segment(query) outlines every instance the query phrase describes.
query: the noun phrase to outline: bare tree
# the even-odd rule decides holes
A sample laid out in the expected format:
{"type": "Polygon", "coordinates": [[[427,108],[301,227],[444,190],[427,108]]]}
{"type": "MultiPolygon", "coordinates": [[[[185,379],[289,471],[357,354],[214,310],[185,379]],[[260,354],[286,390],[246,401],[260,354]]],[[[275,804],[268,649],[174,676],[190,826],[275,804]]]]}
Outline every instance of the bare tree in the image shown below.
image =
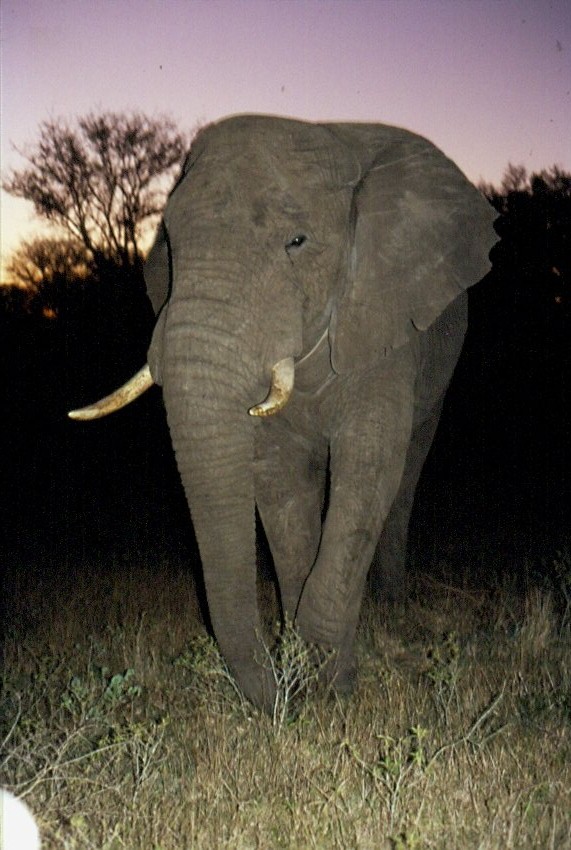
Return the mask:
{"type": "Polygon", "coordinates": [[[93,257],[78,240],[64,239],[39,238],[24,242],[13,252],[7,266],[10,283],[25,287],[32,292],[37,292],[45,286],[60,280],[71,281],[85,277],[92,271],[93,257]]]}
{"type": "Polygon", "coordinates": [[[177,169],[188,143],[170,118],[162,117],[152,119],[141,113],[130,114],[105,112],[79,118],[75,127],[63,119],[41,122],[36,144],[22,153],[29,165],[24,169],[13,171],[3,185],[10,194],[31,201],[38,215],[63,229],[74,243],[80,242],[91,257],[96,268],[109,261],[125,266],[138,266],[141,261],[141,236],[145,229],[161,211],[172,174],[177,169]]]}

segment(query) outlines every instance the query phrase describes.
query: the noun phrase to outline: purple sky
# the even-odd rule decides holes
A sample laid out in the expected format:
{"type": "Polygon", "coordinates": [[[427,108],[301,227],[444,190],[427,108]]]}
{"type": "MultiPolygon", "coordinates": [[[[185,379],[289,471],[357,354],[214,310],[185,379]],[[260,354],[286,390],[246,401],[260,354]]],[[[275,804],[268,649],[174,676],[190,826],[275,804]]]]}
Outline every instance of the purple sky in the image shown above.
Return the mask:
{"type": "MultiPolygon", "coordinates": [[[[481,178],[498,183],[509,160],[535,171],[556,163],[571,171],[571,2],[565,0],[263,0],[3,0],[2,7],[2,170],[23,164],[9,142],[21,147],[36,138],[36,128],[41,119],[81,114],[94,109],[139,109],[149,113],[170,112],[183,130],[237,112],[266,112],[308,119],[378,121],[405,126],[431,138],[475,181],[481,178]]],[[[4,256],[32,233],[31,206],[2,194],[2,247],[4,256]]]]}

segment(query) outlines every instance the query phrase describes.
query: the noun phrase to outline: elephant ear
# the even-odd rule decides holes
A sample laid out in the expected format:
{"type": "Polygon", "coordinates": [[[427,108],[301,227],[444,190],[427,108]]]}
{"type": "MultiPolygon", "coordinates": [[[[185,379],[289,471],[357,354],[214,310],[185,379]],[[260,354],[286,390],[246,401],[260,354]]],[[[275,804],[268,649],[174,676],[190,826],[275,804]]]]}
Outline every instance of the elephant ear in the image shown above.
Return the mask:
{"type": "Polygon", "coordinates": [[[488,253],[497,239],[492,226],[495,215],[493,208],[452,162],[428,141],[407,131],[382,125],[330,125],[330,130],[345,142],[361,165],[361,176],[354,189],[353,208],[354,235],[349,255],[349,267],[344,290],[340,294],[331,326],[333,366],[338,373],[366,367],[408,341],[412,329],[426,330],[461,291],[478,282],[490,268],[488,253]]]}
{"type": "Polygon", "coordinates": [[[152,305],[155,315],[158,315],[170,293],[171,281],[171,263],[168,237],[165,224],[162,220],[158,228],[154,243],[147,256],[144,266],[144,275],[147,293],[152,305]]]}
{"type": "MultiPolygon", "coordinates": [[[[152,305],[155,315],[158,316],[171,294],[172,284],[172,262],[171,251],[168,233],[164,217],[159,224],[154,242],[147,256],[144,266],[144,276],[147,294],[152,305]]],[[[192,165],[192,156],[195,145],[193,143],[193,151],[189,152],[182,164],[179,174],[169,194],[169,200],[181,184],[192,165]]]]}
{"type": "Polygon", "coordinates": [[[161,365],[162,361],[164,330],[168,308],[168,301],[172,284],[172,274],[170,249],[166,227],[162,220],[156,235],[155,241],[146,259],[144,267],[144,275],[147,292],[157,319],[153,333],[147,357],[153,379],[156,384],[162,385],[161,365]]]}

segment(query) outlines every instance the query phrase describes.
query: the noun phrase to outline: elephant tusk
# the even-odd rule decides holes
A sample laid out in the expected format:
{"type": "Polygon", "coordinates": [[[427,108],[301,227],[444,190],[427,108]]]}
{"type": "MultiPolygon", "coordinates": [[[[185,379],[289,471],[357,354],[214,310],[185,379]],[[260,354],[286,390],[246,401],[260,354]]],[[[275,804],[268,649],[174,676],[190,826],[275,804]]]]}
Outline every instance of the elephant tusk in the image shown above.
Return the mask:
{"type": "Polygon", "coordinates": [[[250,415],[262,417],[273,415],[285,407],[291,395],[294,385],[295,372],[294,361],[292,357],[288,357],[276,363],[272,369],[271,384],[269,394],[264,401],[252,407],[248,411],[250,415]]]}
{"type": "Polygon", "coordinates": [[[126,406],[137,398],[154,384],[148,364],[141,368],[129,381],[109,395],[103,398],[95,403],[80,409],[69,411],[68,416],[75,420],[90,420],[103,417],[126,406]]]}

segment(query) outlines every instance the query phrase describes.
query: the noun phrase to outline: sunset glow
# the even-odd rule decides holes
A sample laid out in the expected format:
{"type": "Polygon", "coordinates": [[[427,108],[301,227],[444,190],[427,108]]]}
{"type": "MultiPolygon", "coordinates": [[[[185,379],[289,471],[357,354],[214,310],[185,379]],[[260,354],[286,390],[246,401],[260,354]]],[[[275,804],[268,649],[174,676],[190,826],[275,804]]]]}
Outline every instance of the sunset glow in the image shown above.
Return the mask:
{"type": "MultiPolygon", "coordinates": [[[[23,166],[14,146],[21,150],[35,140],[39,121],[60,116],[72,117],[97,109],[167,112],[189,133],[199,125],[236,112],[269,112],[313,120],[378,121],[406,126],[431,138],[474,180],[498,182],[509,160],[536,171],[556,163],[567,169],[571,166],[571,8],[566,0],[542,3],[531,0],[475,0],[471,2],[400,0],[172,0],[167,5],[157,0],[88,3],[83,0],[31,0],[25,4],[3,4],[2,170],[23,166]]],[[[38,228],[30,205],[2,194],[2,258],[38,228]]]]}

